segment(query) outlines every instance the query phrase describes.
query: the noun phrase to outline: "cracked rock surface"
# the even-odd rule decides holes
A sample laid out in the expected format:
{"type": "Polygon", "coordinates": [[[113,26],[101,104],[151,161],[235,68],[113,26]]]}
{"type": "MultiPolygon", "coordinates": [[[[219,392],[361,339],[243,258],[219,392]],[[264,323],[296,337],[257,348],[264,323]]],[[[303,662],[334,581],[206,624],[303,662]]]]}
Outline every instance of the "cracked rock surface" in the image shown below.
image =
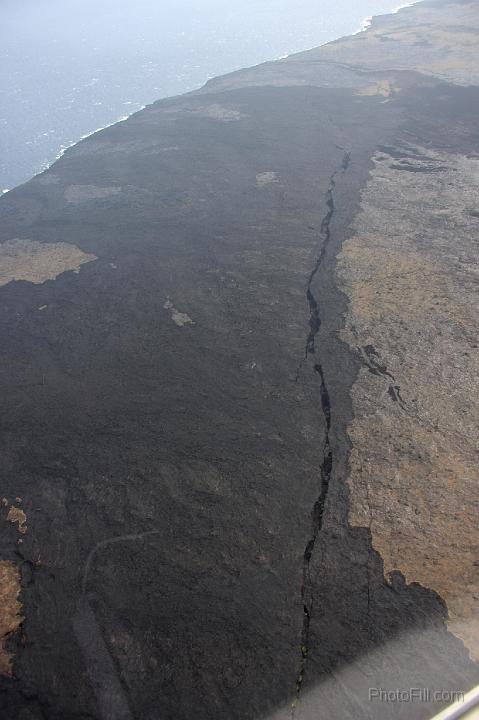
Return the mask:
{"type": "Polygon", "coordinates": [[[476,642],[477,496],[477,205],[479,96],[474,71],[457,65],[461,41],[470,67],[478,49],[456,29],[454,52],[443,53],[452,13],[461,12],[472,29],[479,16],[477,3],[424,2],[379,21],[362,37],[211,81],[199,92],[159,102],[70,148],[49,170],[0,199],[0,239],[5,257],[21,248],[0,289],[0,384],[2,392],[0,543],[0,598],[0,718],[7,720],[190,720],[248,720],[252,718],[427,719],[445,706],[438,699],[409,704],[373,702],[370,687],[463,691],[477,684],[476,642]],[[415,42],[430,43],[419,67],[415,42]],[[394,55],[381,52],[395,42],[394,55]]]}

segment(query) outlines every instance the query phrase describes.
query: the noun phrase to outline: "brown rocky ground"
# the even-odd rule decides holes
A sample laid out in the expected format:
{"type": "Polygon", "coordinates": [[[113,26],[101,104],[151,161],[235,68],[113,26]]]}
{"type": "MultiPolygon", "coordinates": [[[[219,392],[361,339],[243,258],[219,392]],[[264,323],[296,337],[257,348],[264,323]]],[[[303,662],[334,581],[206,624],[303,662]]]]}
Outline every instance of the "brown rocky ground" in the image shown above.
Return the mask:
{"type": "Polygon", "coordinates": [[[447,602],[450,615],[449,626],[464,641],[475,657],[479,657],[479,579],[478,486],[479,357],[477,352],[479,304],[477,289],[479,225],[475,212],[479,189],[479,158],[404,146],[396,149],[406,156],[399,162],[385,152],[376,155],[371,178],[362,193],[361,211],[354,223],[352,237],[345,242],[339,257],[338,273],[350,302],[343,338],[363,357],[363,367],[353,388],[354,419],[348,429],[352,444],[350,484],[352,524],[370,528],[374,546],[383,557],[385,574],[399,569],[407,580],[436,590],[447,602]]]}
{"type": "Polygon", "coordinates": [[[78,272],[82,264],[96,259],[94,255],[85,253],[70,243],[55,243],[51,244],[25,239],[13,239],[2,244],[0,248],[0,286],[13,281],[21,280],[34,283],[42,283],[49,279],[53,279],[63,272],[72,270],[78,272]]]}
{"type": "Polygon", "coordinates": [[[13,562],[7,561],[0,561],[0,600],[2,609],[0,615],[0,673],[6,676],[10,676],[12,672],[13,653],[8,650],[6,645],[10,637],[17,632],[23,620],[21,613],[21,605],[19,599],[21,589],[20,580],[20,572],[17,566],[13,562]]]}

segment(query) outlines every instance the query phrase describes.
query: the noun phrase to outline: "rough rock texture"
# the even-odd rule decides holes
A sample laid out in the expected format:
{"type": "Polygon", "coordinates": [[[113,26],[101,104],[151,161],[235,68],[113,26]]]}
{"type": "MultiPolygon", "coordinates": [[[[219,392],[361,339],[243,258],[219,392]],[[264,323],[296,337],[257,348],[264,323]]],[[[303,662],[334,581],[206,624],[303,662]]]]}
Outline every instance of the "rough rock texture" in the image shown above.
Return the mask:
{"type": "Polygon", "coordinates": [[[474,283],[479,95],[474,83],[479,50],[464,32],[454,31],[454,49],[445,54],[443,40],[458,13],[466,14],[469,29],[477,25],[478,3],[428,2],[375,22],[369,32],[324,48],[212,81],[199,92],[159,102],[70,148],[50,170],[0,199],[0,239],[6,257],[20,237],[30,275],[8,272],[0,291],[2,426],[0,437],[2,495],[8,500],[0,519],[0,559],[6,571],[2,667],[14,675],[0,680],[0,716],[6,720],[247,719],[270,715],[302,719],[430,718],[445,702],[432,691],[463,691],[478,683],[478,666],[469,655],[474,649],[475,447],[476,397],[474,283]],[[418,703],[383,703],[370,696],[370,688],[429,688],[431,697],[418,703]],[[46,254],[64,262],[39,273],[37,259],[46,254]],[[396,40],[379,40],[382,30],[396,40]]]}
{"type": "Polygon", "coordinates": [[[21,614],[21,605],[18,598],[21,590],[20,581],[20,573],[18,568],[13,562],[2,560],[0,563],[0,600],[1,604],[0,621],[0,673],[5,676],[11,676],[13,655],[7,648],[7,644],[10,637],[17,632],[23,620],[21,614]]]}
{"type": "MultiPolygon", "coordinates": [[[[1,559],[0,564],[0,675],[7,677],[13,677],[12,665],[14,657],[13,649],[15,640],[19,638],[23,620],[20,596],[22,589],[22,580],[20,570],[16,562],[11,559],[1,559]]],[[[15,534],[12,530],[12,525],[17,528],[16,546],[23,544],[23,537],[27,531],[27,518],[25,512],[20,506],[22,499],[18,497],[14,499],[17,504],[10,504],[8,498],[3,498],[0,507],[0,522],[4,525],[0,538],[8,535],[11,555],[15,534]],[[10,523],[10,532],[7,531],[10,523]]]]}
{"type": "Polygon", "coordinates": [[[478,273],[479,222],[474,212],[479,194],[479,158],[418,148],[406,143],[376,154],[374,172],[362,193],[361,210],[353,225],[353,236],[344,243],[340,256],[339,273],[351,302],[343,337],[362,357],[363,365],[352,391],[354,414],[349,433],[353,447],[350,460],[351,520],[354,525],[370,527],[374,546],[384,559],[385,574],[399,569],[409,583],[415,581],[438,592],[448,605],[450,629],[462,638],[475,657],[479,659],[479,603],[478,464],[477,429],[479,425],[479,366],[477,320],[479,316],[478,273]]]}
{"type": "Polygon", "coordinates": [[[50,244],[24,239],[17,238],[4,242],[0,248],[0,286],[15,281],[23,280],[33,283],[42,283],[49,279],[53,279],[63,272],[70,270],[79,271],[81,265],[96,259],[94,255],[85,253],[72,244],[59,242],[50,244]]]}

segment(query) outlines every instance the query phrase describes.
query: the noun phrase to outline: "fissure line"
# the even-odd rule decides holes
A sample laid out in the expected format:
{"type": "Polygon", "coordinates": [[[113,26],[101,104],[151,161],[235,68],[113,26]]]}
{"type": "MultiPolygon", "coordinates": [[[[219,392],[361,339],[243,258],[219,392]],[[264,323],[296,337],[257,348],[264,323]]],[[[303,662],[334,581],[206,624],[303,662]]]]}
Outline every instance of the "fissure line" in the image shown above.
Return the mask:
{"type": "MultiPolygon", "coordinates": [[[[296,680],[296,694],[292,710],[293,715],[301,693],[309,650],[310,626],[314,608],[314,592],[311,577],[310,565],[314,549],[323,525],[323,520],[333,466],[333,455],[330,444],[331,414],[330,397],[322,364],[318,358],[314,363],[313,370],[319,377],[320,387],[320,399],[325,428],[325,432],[320,471],[320,492],[312,510],[311,533],[304,552],[301,593],[303,612],[303,619],[300,650],[301,652],[300,665],[296,680]]],[[[322,220],[320,229],[321,249],[308,280],[306,294],[310,313],[309,324],[310,328],[305,347],[305,360],[311,355],[316,353],[316,339],[321,327],[320,304],[313,291],[313,282],[323,263],[331,238],[331,224],[335,210],[335,199],[334,194],[338,174],[347,171],[351,155],[345,152],[340,167],[331,175],[326,197],[326,212],[322,220]]]]}

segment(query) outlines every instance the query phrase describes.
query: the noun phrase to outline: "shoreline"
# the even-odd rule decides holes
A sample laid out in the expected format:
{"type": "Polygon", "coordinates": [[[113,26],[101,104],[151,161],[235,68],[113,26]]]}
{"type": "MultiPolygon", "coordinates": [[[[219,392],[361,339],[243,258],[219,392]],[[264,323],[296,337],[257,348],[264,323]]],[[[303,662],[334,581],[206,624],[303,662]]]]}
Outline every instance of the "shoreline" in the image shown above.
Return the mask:
{"type": "MultiPolygon", "coordinates": [[[[311,47],[286,53],[272,60],[268,60],[249,66],[247,66],[213,76],[209,78],[201,85],[180,95],[187,95],[191,92],[198,92],[208,84],[211,80],[215,80],[234,73],[258,67],[266,63],[271,63],[283,61],[293,56],[323,47],[331,43],[335,43],[345,38],[354,36],[368,30],[373,23],[375,18],[395,14],[404,8],[410,7],[422,1],[423,0],[415,0],[415,2],[408,3],[400,5],[385,13],[367,16],[361,21],[359,29],[353,32],[349,35],[342,35],[311,47]]],[[[47,162],[36,172],[26,180],[18,185],[0,190],[0,199],[17,188],[22,186],[52,167],[57,160],[61,159],[67,150],[89,137],[95,134],[127,120],[150,105],[162,100],[166,100],[177,95],[156,98],[149,103],[142,106],[133,112],[123,116],[103,126],[97,128],[81,136],[76,140],[60,145],[59,151],[51,161],[47,162]]]]}
{"type": "Polygon", "coordinates": [[[366,31],[372,26],[375,18],[390,15],[396,14],[402,10],[413,6],[423,1],[421,0],[413,0],[413,2],[405,3],[398,6],[393,9],[388,13],[384,13],[380,15],[374,15],[366,16],[361,22],[359,29],[355,31],[352,35],[356,35],[366,31]]]}

